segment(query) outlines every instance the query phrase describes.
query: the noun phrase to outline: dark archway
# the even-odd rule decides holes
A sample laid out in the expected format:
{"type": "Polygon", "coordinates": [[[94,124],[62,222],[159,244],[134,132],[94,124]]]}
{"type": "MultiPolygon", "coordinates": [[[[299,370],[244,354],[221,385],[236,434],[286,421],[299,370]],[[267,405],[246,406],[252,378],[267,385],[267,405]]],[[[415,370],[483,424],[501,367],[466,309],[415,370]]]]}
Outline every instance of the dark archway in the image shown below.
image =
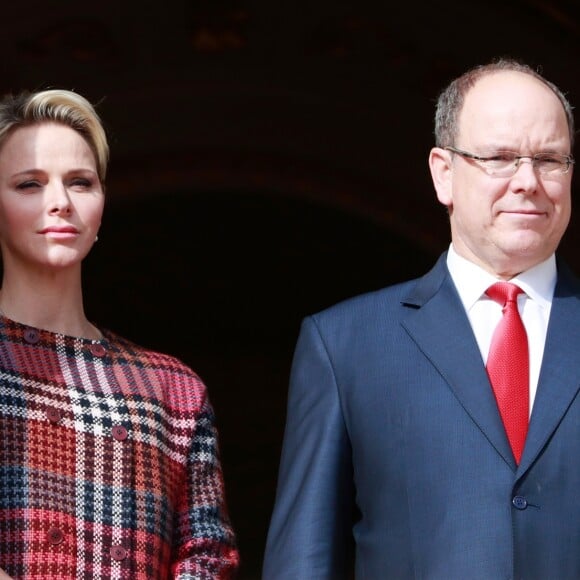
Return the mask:
{"type": "Polygon", "coordinates": [[[197,371],[207,384],[217,417],[230,511],[238,537],[242,559],[241,578],[258,579],[262,555],[274,494],[285,413],[286,393],[292,353],[302,317],[350,296],[421,274],[434,262],[434,255],[379,222],[323,204],[279,195],[210,192],[205,194],[148,196],[138,202],[125,199],[110,203],[99,241],[85,266],[85,285],[88,313],[93,320],[142,344],[178,356],[197,371]]]}

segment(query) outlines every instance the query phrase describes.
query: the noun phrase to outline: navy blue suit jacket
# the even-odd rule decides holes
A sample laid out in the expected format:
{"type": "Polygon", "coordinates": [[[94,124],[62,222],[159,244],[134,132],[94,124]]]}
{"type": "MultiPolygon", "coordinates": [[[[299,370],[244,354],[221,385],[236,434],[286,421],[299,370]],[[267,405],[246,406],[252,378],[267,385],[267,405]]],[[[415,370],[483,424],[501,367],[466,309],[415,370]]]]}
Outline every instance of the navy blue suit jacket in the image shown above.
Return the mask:
{"type": "Polygon", "coordinates": [[[345,301],[303,321],[292,368],[287,418],[277,494],[268,537],[263,572],[264,580],[316,580],[348,577],[348,550],[354,536],[356,578],[369,580],[418,578],[441,579],[580,579],[580,282],[560,263],[539,383],[521,464],[516,466],[476,341],[443,257],[425,277],[345,301]]]}

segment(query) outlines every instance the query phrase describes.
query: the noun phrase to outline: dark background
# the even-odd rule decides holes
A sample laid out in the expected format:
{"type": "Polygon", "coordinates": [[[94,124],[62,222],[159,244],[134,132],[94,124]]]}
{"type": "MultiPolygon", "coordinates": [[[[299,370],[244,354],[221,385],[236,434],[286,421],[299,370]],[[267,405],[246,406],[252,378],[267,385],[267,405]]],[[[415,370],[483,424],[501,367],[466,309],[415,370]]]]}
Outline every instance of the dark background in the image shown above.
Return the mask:
{"type": "MultiPolygon", "coordinates": [[[[274,2],[263,0],[166,0],[162,3],[112,1],[47,3],[34,0],[3,7],[0,89],[4,92],[53,87],[75,89],[95,103],[109,132],[112,155],[108,184],[108,208],[98,241],[85,266],[86,311],[94,321],[140,343],[181,357],[204,378],[216,411],[230,513],[237,532],[242,561],[240,579],[257,580],[274,496],[291,357],[302,317],[352,295],[422,274],[449,243],[446,214],[436,201],[427,167],[435,99],[445,83],[471,66],[501,55],[523,58],[566,91],[572,103],[580,103],[580,4],[571,0],[400,2],[337,0],[274,2]]],[[[576,218],[563,242],[562,253],[580,271],[576,218]]]]}

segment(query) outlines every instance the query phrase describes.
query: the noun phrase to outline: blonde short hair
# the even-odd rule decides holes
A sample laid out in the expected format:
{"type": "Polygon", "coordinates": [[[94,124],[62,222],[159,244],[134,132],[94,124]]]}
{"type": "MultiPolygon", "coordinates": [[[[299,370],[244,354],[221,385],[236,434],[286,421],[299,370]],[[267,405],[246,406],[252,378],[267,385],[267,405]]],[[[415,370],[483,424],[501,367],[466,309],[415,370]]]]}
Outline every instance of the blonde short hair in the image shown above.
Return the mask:
{"type": "Polygon", "coordinates": [[[84,97],[72,91],[59,89],[51,89],[35,92],[24,91],[18,94],[5,95],[0,101],[0,148],[9,135],[17,128],[47,122],[56,122],[69,127],[78,132],[86,141],[95,155],[97,170],[100,181],[104,184],[109,158],[109,148],[105,131],[100,118],[92,104],[84,97]]]}

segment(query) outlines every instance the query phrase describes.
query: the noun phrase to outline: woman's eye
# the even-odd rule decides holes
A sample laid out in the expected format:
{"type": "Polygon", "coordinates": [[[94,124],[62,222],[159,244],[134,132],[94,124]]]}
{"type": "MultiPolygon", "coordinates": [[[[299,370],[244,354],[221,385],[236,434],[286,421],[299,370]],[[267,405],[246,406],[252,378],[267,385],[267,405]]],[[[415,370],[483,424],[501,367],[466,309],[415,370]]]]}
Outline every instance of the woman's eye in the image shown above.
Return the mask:
{"type": "Polygon", "coordinates": [[[17,184],[16,189],[20,191],[24,191],[34,189],[40,187],[40,186],[39,182],[35,181],[27,181],[17,184]]]}
{"type": "Polygon", "coordinates": [[[76,189],[84,190],[92,188],[93,184],[92,181],[84,178],[79,178],[75,179],[70,182],[70,186],[76,189]]]}

